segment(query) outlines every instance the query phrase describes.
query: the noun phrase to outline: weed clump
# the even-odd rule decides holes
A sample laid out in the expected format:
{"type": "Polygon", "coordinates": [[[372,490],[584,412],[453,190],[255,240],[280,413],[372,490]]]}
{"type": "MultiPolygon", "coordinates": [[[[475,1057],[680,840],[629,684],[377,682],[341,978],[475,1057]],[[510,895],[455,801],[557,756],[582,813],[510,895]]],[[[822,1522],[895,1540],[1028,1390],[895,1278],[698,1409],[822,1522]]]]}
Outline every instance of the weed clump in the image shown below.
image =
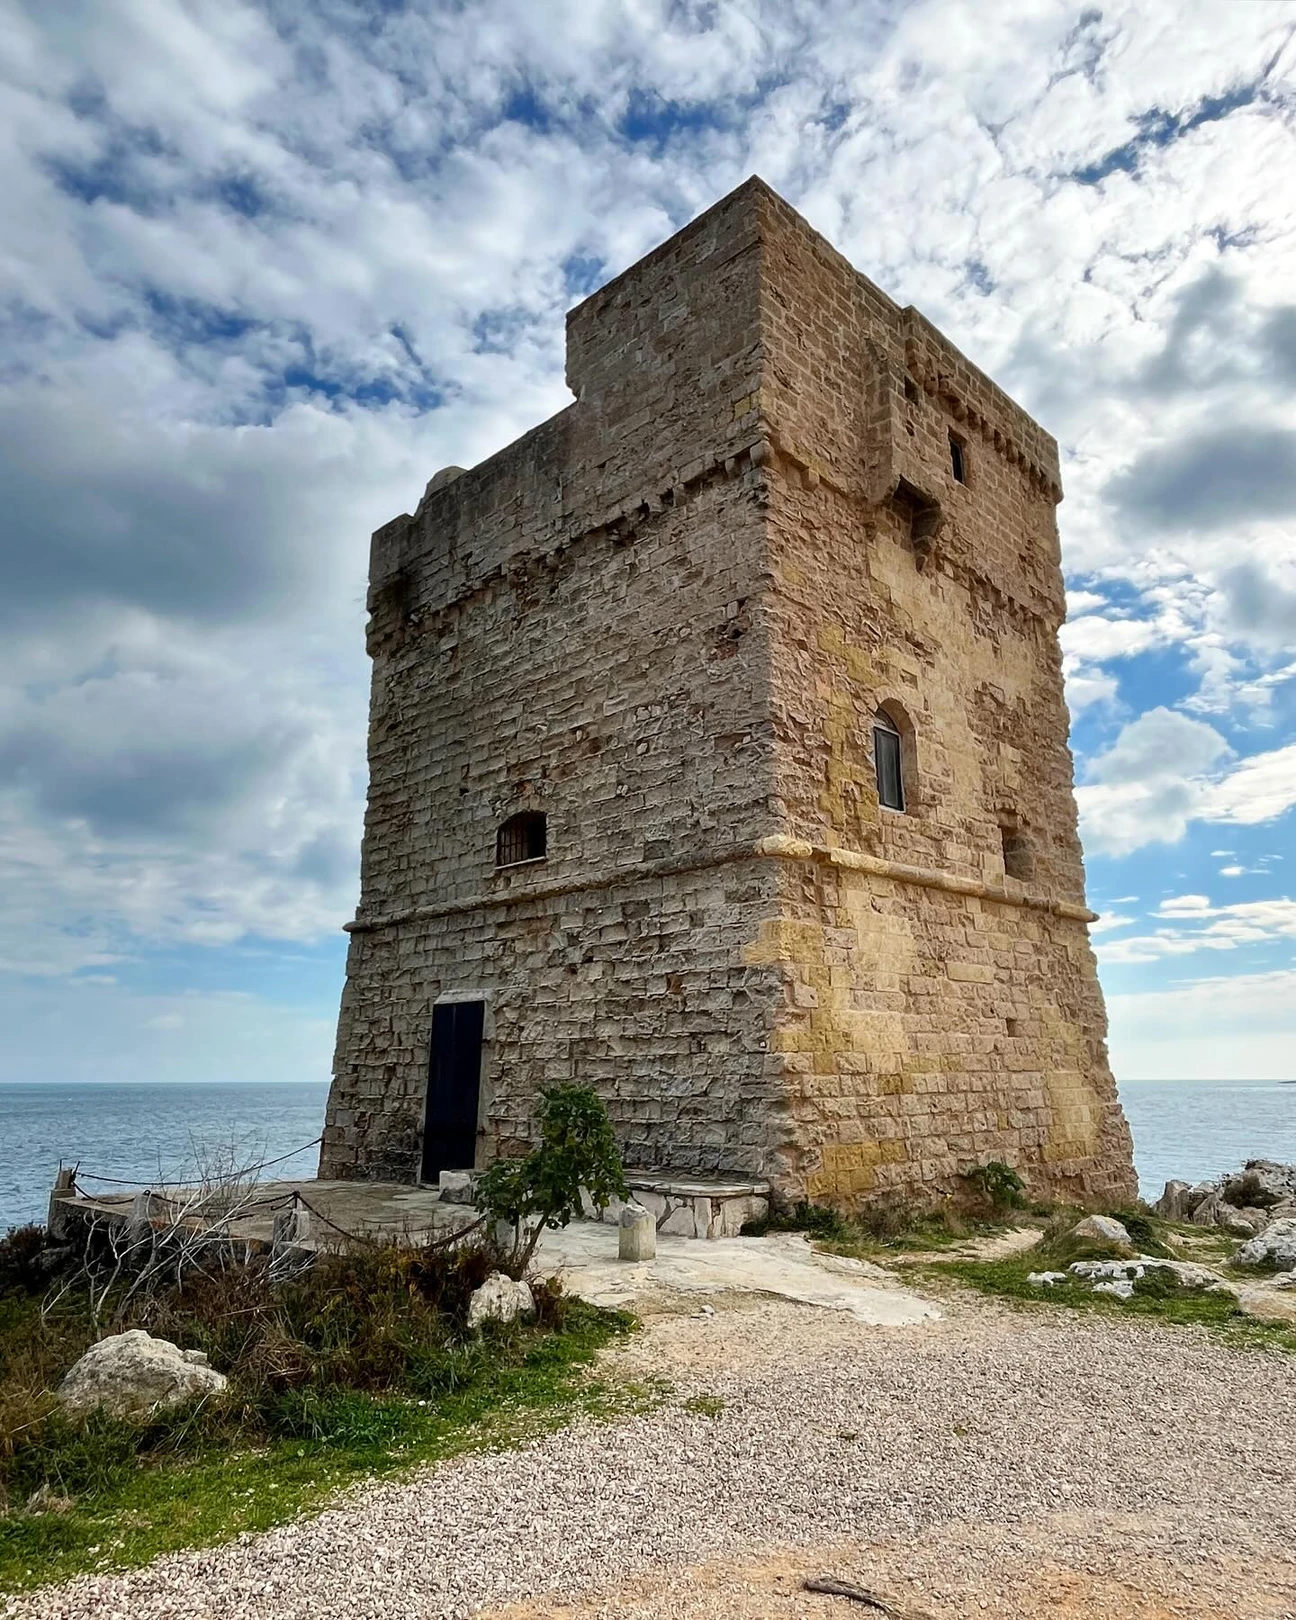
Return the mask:
{"type": "Polygon", "coordinates": [[[1020,1174],[1006,1163],[992,1160],[962,1172],[963,1179],[980,1199],[997,1213],[1027,1208],[1026,1185],[1020,1174]]]}
{"type": "Polygon", "coordinates": [[[804,1198],[792,1207],[773,1208],[764,1219],[744,1223],[740,1233],[745,1236],[761,1237],[771,1232],[799,1232],[823,1240],[840,1239],[848,1234],[848,1224],[838,1212],[830,1207],[817,1205],[804,1198]]]}

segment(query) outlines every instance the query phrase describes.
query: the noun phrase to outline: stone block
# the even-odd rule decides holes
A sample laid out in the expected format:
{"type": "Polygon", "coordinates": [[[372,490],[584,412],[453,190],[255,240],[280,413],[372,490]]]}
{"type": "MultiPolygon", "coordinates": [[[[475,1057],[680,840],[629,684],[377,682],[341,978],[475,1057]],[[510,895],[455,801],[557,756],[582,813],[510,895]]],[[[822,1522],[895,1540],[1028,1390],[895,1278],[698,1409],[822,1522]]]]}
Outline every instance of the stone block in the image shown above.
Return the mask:
{"type": "Polygon", "coordinates": [[[628,1204],[622,1208],[619,1220],[618,1243],[618,1255],[621,1260],[634,1262],[651,1260],[656,1257],[657,1233],[655,1220],[647,1209],[628,1204]]]}

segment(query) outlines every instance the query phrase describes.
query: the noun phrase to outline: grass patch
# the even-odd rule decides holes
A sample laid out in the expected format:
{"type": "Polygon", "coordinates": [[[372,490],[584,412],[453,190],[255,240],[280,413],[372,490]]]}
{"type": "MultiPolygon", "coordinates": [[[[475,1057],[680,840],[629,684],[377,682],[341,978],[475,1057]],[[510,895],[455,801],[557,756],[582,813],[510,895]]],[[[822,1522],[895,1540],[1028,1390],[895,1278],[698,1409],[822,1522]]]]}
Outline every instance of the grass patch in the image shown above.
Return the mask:
{"type": "Polygon", "coordinates": [[[586,1371],[601,1347],[630,1326],[630,1318],[571,1301],[561,1329],[505,1329],[483,1336],[483,1350],[454,1390],[423,1398],[338,1389],[297,1391],[281,1397],[268,1414],[269,1438],[232,1449],[193,1412],[175,1414],[141,1447],[139,1426],[98,1416],[80,1424],[55,1420],[38,1455],[10,1479],[30,1501],[0,1518],[0,1590],[17,1590],[89,1571],[138,1566],[167,1551],[223,1542],[242,1532],[262,1530],[323,1506],[342,1487],[478,1449],[505,1448],[581,1414],[611,1416],[635,1406],[638,1392],[591,1380],[586,1371]],[[166,1434],[199,1418],[194,1440],[185,1450],[166,1443],[166,1434]]]}
{"type": "Polygon", "coordinates": [[[714,1418],[719,1417],[725,1409],[725,1403],[722,1398],[710,1395],[696,1395],[686,1399],[683,1405],[685,1411],[714,1418]]]}
{"type": "Polygon", "coordinates": [[[583,1413],[610,1416],[644,1403],[644,1391],[594,1381],[587,1370],[601,1347],[633,1324],[625,1313],[602,1311],[540,1284],[534,1321],[467,1332],[467,1298],[496,1262],[489,1250],[440,1251],[390,1247],[320,1257],[302,1276],[276,1282],[264,1257],[219,1252],[167,1287],[110,1301],[95,1324],[83,1280],[50,1302],[32,1289],[48,1284],[48,1271],[32,1265],[26,1236],[14,1254],[0,1243],[0,1590],[17,1590],[88,1571],[134,1566],[178,1548],[212,1544],[318,1509],[341,1487],[475,1449],[507,1446],[583,1413]],[[67,1368],[97,1336],[139,1326],[188,1348],[204,1350],[231,1381],[225,1395],[138,1420],[64,1415],[51,1393],[67,1368]]]}
{"type": "MultiPolygon", "coordinates": [[[[1152,1269],[1134,1282],[1134,1295],[1128,1300],[1094,1292],[1091,1284],[1077,1277],[1048,1287],[1032,1286],[1027,1279],[1033,1272],[1064,1271],[1075,1259],[1120,1258],[1112,1251],[1078,1243],[1068,1235],[1076,1217],[1072,1210],[1050,1222],[1039,1244],[1023,1254],[992,1261],[946,1260],[932,1261],[923,1268],[932,1279],[956,1280],[984,1294],[1037,1306],[1059,1307],[1109,1316],[1148,1318],[1166,1323],[1209,1328],[1240,1344],[1270,1346],[1296,1353],[1296,1329],[1288,1325],[1262,1323],[1240,1312],[1232,1295],[1185,1287],[1173,1273],[1152,1269]]],[[[1143,1254],[1208,1262],[1197,1246],[1189,1253],[1183,1238],[1198,1235],[1201,1229],[1179,1227],[1137,1211],[1111,1212],[1123,1221],[1143,1254]]]]}
{"type": "Polygon", "coordinates": [[[860,1219],[843,1223],[841,1230],[820,1246],[829,1252],[847,1257],[881,1261],[902,1259],[908,1256],[950,1250],[973,1239],[997,1236],[1021,1224],[1020,1220],[1005,1224],[999,1220],[965,1215],[951,1209],[917,1212],[882,1210],[868,1213],[860,1219]]]}
{"type": "Polygon", "coordinates": [[[1009,1229],[1003,1220],[964,1214],[953,1208],[917,1209],[902,1205],[880,1206],[851,1219],[834,1209],[802,1201],[792,1208],[773,1212],[764,1220],[744,1224],[742,1235],[759,1237],[771,1232],[803,1232],[828,1252],[854,1258],[878,1258],[950,1248],[970,1238],[997,1234],[1009,1229]]]}

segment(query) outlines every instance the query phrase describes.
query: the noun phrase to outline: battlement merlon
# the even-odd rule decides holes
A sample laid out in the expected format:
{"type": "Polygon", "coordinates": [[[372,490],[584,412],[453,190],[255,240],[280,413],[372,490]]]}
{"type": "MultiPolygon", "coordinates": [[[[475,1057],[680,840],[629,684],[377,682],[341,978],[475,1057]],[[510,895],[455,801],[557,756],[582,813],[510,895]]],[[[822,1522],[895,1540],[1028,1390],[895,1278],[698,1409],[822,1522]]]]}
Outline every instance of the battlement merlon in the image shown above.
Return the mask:
{"type": "MultiPolygon", "coordinates": [[[[904,408],[917,389],[957,431],[1018,470],[1041,500],[1061,500],[1056,441],[913,307],[901,307],[858,271],[762,180],[754,176],[567,313],[567,380],[576,401],[475,467],[427,490],[416,512],[385,523],[372,537],[371,584],[378,591],[418,560],[424,599],[449,603],[473,589],[524,551],[543,553],[652,505],[705,469],[743,454],[762,441],[813,478],[826,477],[850,497],[876,504],[904,488],[933,486],[937,467],[924,463],[906,430],[904,408]],[[515,511],[520,501],[532,509],[527,525],[494,524],[491,514],[515,511]],[[509,534],[509,555],[489,541],[493,527],[509,534]]],[[[936,438],[923,451],[929,463],[939,448],[936,438]]]]}

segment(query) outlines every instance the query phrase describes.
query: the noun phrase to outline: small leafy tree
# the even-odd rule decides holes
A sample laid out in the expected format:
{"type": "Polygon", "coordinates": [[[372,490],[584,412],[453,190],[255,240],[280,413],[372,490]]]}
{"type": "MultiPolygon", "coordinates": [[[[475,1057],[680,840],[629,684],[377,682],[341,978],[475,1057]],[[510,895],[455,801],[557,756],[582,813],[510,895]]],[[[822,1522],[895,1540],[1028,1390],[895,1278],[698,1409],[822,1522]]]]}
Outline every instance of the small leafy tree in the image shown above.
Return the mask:
{"type": "Polygon", "coordinates": [[[613,1198],[628,1199],[629,1193],[611,1124],[602,1101],[590,1087],[570,1085],[542,1090],[538,1116],[541,1144],[523,1159],[497,1160],[477,1181],[475,1200],[477,1208],[494,1221],[505,1221],[516,1230],[512,1260],[522,1271],[528,1266],[544,1229],[564,1227],[580,1212],[582,1187],[601,1211],[613,1198]]]}

